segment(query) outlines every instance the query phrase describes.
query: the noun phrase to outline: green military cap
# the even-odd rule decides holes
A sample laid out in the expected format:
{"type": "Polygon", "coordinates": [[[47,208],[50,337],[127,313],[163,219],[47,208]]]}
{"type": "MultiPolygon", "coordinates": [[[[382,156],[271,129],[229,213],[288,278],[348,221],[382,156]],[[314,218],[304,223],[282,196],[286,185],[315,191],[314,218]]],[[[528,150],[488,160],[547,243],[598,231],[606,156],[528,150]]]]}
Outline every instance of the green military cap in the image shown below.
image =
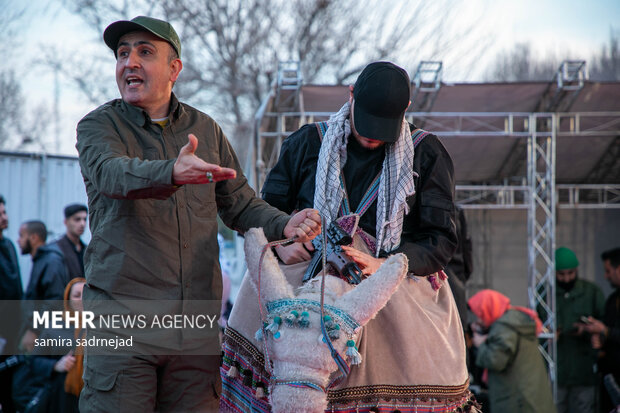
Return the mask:
{"type": "Polygon", "coordinates": [[[112,23],[104,30],[103,37],[105,42],[109,48],[113,50],[115,54],[120,38],[125,34],[136,31],[147,31],[164,40],[171,44],[180,58],[181,54],[181,42],[176,32],[170,23],[165,21],[145,16],[138,16],[129,21],[123,20],[112,23]]]}

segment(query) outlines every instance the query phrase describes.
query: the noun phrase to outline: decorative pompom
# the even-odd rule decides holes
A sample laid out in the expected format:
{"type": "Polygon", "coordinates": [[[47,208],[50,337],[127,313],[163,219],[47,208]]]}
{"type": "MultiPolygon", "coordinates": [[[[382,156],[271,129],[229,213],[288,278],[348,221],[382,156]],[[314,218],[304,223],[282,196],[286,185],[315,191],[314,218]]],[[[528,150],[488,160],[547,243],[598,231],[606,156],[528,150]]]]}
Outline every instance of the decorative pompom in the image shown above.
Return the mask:
{"type": "Polygon", "coordinates": [[[307,328],[309,325],[310,324],[309,319],[309,314],[307,311],[303,311],[298,321],[298,323],[299,327],[303,328],[307,328]]]}
{"type": "Polygon", "coordinates": [[[265,329],[273,334],[274,334],[279,331],[280,326],[282,323],[282,318],[278,316],[275,316],[272,321],[265,329]]]}
{"type": "Polygon", "coordinates": [[[340,328],[338,324],[337,325],[336,323],[335,328],[328,330],[328,335],[332,340],[336,340],[340,338],[340,328]]]}
{"type": "Polygon", "coordinates": [[[274,334],[273,335],[273,339],[276,341],[280,341],[282,338],[282,331],[278,331],[274,334]]]}
{"type": "Polygon", "coordinates": [[[243,382],[244,385],[249,387],[252,386],[252,380],[253,376],[251,368],[246,370],[244,370],[243,375],[244,375],[243,382]]]}
{"type": "Polygon", "coordinates": [[[255,396],[257,399],[261,399],[265,397],[265,387],[264,383],[260,382],[256,384],[258,385],[256,386],[255,396]]]}
{"type": "Polygon", "coordinates": [[[296,323],[298,316],[299,318],[299,313],[295,310],[293,310],[287,315],[285,319],[288,326],[292,326],[296,323]]]}
{"type": "Polygon", "coordinates": [[[336,324],[329,315],[325,315],[323,319],[324,319],[325,328],[328,330],[330,330],[334,329],[336,324]]]}
{"type": "Polygon", "coordinates": [[[264,339],[263,332],[262,328],[259,328],[256,332],[254,336],[256,341],[262,341],[264,339]]]}
{"type": "Polygon", "coordinates": [[[355,345],[355,342],[352,340],[348,340],[346,344],[347,346],[346,353],[345,353],[349,358],[352,365],[356,365],[361,364],[362,360],[362,358],[355,345]]]}
{"type": "Polygon", "coordinates": [[[438,291],[441,287],[441,285],[438,281],[436,276],[434,275],[430,275],[426,277],[428,278],[427,279],[430,283],[434,291],[438,291]]]}
{"type": "Polygon", "coordinates": [[[238,377],[239,375],[239,371],[236,365],[236,361],[229,369],[227,373],[227,377],[234,378],[238,377]]]}

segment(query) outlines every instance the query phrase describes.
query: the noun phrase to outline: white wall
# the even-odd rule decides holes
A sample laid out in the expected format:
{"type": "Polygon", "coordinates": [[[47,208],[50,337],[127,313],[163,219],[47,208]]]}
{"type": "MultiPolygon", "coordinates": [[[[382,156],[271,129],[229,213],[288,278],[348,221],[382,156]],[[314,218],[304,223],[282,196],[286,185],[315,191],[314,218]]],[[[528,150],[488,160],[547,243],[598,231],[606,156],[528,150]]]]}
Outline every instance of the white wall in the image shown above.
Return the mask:
{"type": "MultiPolygon", "coordinates": [[[[483,287],[495,289],[510,297],[513,305],[528,305],[527,289],[528,285],[527,210],[470,210],[465,211],[474,251],[474,272],[467,285],[468,297],[483,287]]],[[[600,256],[603,251],[620,246],[620,209],[600,209],[596,210],[558,209],[556,221],[556,247],[565,246],[574,250],[580,262],[579,277],[594,282],[602,288],[606,296],[613,291],[604,277],[604,271],[600,256]]]]}
{"type": "MultiPolygon", "coordinates": [[[[30,255],[22,256],[16,242],[18,237],[18,231],[22,222],[33,220],[40,220],[45,223],[49,231],[48,242],[53,240],[64,234],[66,230],[63,223],[64,217],[63,211],[65,206],[72,203],[80,203],[87,204],[87,198],[84,184],[78,162],[76,157],[48,156],[34,154],[0,153],[0,192],[6,200],[6,207],[9,220],[9,227],[3,234],[14,242],[19,258],[24,290],[28,283],[32,264],[30,255]]],[[[90,232],[88,228],[82,238],[87,244],[90,239],[90,232]]]]}

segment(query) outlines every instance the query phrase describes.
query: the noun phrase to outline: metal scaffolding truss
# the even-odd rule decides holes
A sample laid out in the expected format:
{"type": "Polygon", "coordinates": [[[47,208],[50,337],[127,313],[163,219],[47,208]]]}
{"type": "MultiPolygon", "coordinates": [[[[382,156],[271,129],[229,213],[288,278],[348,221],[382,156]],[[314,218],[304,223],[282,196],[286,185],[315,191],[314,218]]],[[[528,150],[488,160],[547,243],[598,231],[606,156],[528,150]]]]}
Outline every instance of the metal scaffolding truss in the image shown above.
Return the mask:
{"type": "Polygon", "coordinates": [[[530,131],[527,142],[528,147],[527,156],[527,175],[529,192],[528,225],[528,273],[529,277],[528,290],[529,304],[531,309],[539,309],[543,323],[544,331],[542,335],[540,349],[547,363],[552,383],[554,396],[557,390],[556,373],[557,350],[556,335],[555,304],[555,216],[556,197],[555,188],[555,159],[556,129],[555,114],[535,114],[530,114],[530,131]],[[551,129],[545,127],[539,129],[538,125],[550,125],[551,129]]]}

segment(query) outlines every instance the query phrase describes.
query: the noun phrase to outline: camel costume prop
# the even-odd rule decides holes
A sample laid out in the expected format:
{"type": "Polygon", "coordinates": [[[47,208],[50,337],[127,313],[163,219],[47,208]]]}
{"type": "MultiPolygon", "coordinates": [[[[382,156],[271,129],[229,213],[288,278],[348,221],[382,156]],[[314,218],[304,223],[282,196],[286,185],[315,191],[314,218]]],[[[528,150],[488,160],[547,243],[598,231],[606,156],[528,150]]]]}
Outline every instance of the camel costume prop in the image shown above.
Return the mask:
{"type": "MultiPolygon", "coordinates": [[[[261,231],[253,230],[246,234],[245,246],[248,269],[224,334],[224,361],[221,370],[223,386],[220,410],[226,412],[461,412],[477,412],[477,405],[468,389],[468,375],[465,362],[465,345],[459,316],[445,276],[437,274],[428,277],[406,276],[407,259],[399,254],[389,258],[378,271],[357,286],[353,286],[336,277],[326,275],[325,296],[326,328],[335,348],[351,365],[349,374],[340,382],[336,380],[340,375],[321,334],[319,310],[321,276],[317,277],[302,285],[302,278],[309,262],[290,265],[279,264],[270,250],[265,256],[259,285],[259,258],[266,241],[261,231]],[[260,290],[264,310],[259,307],[258,286],[260,290]],[[265,354],[270,365],[273,360],[273,367],[266,368],[265,354]]],[[[357,218],[346,217],[338,219],[342,227],[353,235],[354,247],[367,251],[368,235],[357,229],[357,218]]]]}

